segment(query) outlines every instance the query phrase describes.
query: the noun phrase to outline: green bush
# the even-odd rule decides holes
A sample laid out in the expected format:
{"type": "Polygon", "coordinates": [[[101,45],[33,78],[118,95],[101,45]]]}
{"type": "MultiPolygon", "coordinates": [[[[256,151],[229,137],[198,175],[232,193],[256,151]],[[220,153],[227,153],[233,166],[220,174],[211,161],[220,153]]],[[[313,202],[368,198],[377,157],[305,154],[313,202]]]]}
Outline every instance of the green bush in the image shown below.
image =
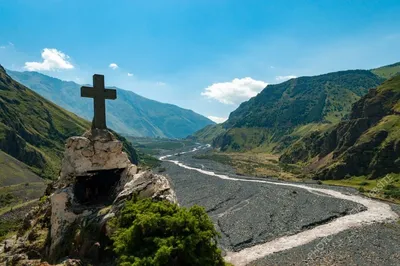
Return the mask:
{"type": "Polygon", "coordinates": [[[400,199],[400,188],[394,187],[392,188],[384,191],[384,194],[386,198],[400,199]]]}
{"type": "Polygon", "coordinates": [[[197,266],[210,265],[225,265],[220,251],[217,247],[217,242],[218,234],[215,229],[212,222],[206,213],[204,209],[198,206],[194,206],[189,209],[183,208],[165,201],[153,201],[149,199],[140,200],[134,199],[131,201],[127,202],[120,215],[110,223],[116,230],[112,239],[114,242],[114,250],[119,259],[118,263],[122,266],[133,266],[190,265],[197,266]]]}

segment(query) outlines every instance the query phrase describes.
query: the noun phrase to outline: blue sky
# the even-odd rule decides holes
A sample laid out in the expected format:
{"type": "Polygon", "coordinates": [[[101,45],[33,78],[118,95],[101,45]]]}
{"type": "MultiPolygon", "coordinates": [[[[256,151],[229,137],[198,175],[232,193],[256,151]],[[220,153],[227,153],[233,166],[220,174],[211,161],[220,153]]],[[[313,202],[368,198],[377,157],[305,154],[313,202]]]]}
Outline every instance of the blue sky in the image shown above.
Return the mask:
{"type": "Polygon", "coordinates": [[[400,61],[400,0],[296,0],[292,1],[244,0],[162,0],[130,1],[115,0],[111,1],[71,0],[0,0],[0,64],[7,68],[15,70],[37,70],[48,75],[81,83],[90,83],[93,73],[105,74],[106,84],[130,90],[149,98],[178,105],[195,111],[206,116],[225,118],[243,101],[257,94],[267,83],[277,83],[293,76],[313,75],[333,71],[358,68],[367,69],[400,61]]]}

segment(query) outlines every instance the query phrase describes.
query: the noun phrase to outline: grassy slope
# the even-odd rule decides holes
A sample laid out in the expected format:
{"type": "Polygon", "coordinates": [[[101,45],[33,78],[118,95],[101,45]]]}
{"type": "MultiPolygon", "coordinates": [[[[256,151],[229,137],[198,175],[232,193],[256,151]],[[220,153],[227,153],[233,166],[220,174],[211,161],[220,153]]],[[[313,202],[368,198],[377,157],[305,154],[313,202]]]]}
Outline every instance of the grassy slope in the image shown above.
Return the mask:
{"type": "Polygon", "coordinates": [[[203,143],[205,143],[212,144],[214,139],[218,136],[222,134],[226,131],[223,127],[222,124],[217,124],[215,125],[209,125],[191,135],[187,138],[203,143]]]}
{"type": "Polygon", "coordinates": [[[9,155],[5,153],[0,150],[0,187],[15,185],[23,183],[23,184],[28,183],[36,183],[40,182],[43,183],[43,180],[37,175],[33,173],[27,165],[17,160],[9,155]]]}
{"type": "MultiPolygon", "coordinates": [[[[174,105],[162,103],[145,98],[130,91],[118,89],[118,98],[114,101],[107,101],[107,116],[108,126],[112,129],[120,133],[139,136],[179,138],[183,138],[204,127],[213,123],[211,120],[192,111],[178,107],[174,105]]],[[[87,119],[91,119],[93,113],[91,100],[80,97],[80,85],[73,82],[64,81],[34,72],[20,72],[8,71],[11,76],[20,82],[46,98],[66,109],[77,114],[82,117],[87,119]]]]}
{"type": "Polygon", "coordinates": [[[400,171],[400,163],[398,159],[400,155],[400,117],[399,109],[400,103],[400,75],[385,82],[375,90],[371,91],[354,105],[348,120],[343,121],[325,132],[307,135],[291,146],[281,157],[282,162],[301,162],[307,165],[309,170],[316,173],[316,177],[322,179],[342,179],[349,175],[370,175],[376,179],[392,172],[396,173],[400,171]]]}
{"type": "MultiPolygon", "coordinates": [[[[59,172],[63,153],[65,140],[71,136],[80,135],[86,130],[90,128],[90,123],[74,114],[67,111],[47,100],[31,90],[15,81],[11,77],[7,75],[4,69],[0,65],[0,149],[29,166],[30,170],[42,177],[52,179],[56,178],[59,172]]],[[[132,160],[135,161],[135,151],[129,143],[123,139],[125,150],[129,153],[132,160]]]]}
{"type": "Polygon", "coordinates": [[[383,78],[387,79],[395,76],[400,74],[400,62],[386,66],[380,67],[381,68],[372,69],[371,72],[383,78]]]}
{"type": "Polygon", "coordinates": [[[59,169],[64,148],[64,141],[70,136],[82,134],[86,129],[90,127],[88,122],[46,100],[34,92],[13,80],[5,73],[4,69],[0,69],[0,149],[6,152],[17,159],[29,165],[32,171],[41,176],[48,178],[55,178],[58,174],[59,169]]]}
{"type": "MultiPolygon", "coordinates": [[[[32,172],[28,166],[5,153],[0,150],[0,215],[8,211],[12,208],[15,208],[31,200],[37,199],[42,196],[46,186],[45,181],[37,175],[32,172]]],[[[0,237],[1,239],[1,232],[0,237]]]]}
{"type": "Polygon", "coordinates": [[[350,112],[352,104],[367,92],[369,88],[375,87],[382,82],[382,78],[366,70],[352,70],[336,72],[318,76],[296,78],[277,85],[269,85],[255,97],[241,104],[230,116],[228,120],[222,126],[226,131],[215,139],[214,144],[225,151],[246,151],[255,149],[260,152],[280,152],[300,137],[304,130],[317,127],[327,127],[338,122],[350,112]]]}

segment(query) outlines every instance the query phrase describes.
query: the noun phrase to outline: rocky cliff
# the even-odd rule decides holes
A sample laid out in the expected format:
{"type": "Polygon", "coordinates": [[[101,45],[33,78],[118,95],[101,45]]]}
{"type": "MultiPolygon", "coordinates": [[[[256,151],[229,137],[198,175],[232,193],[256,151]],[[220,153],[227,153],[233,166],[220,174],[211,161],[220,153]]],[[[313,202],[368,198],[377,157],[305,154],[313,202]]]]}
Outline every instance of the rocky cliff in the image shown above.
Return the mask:
{"type": "Polygon", "coordinates": [[[347,119],[323,132],[313,132],[294,143],[280,156],[280,161],[286,163],[302,163],[307,165],[306,169],[313,174],[314,178],[321,179],[341,179],[348,175],[370,175],[374,178],[380,177],[391,172],[398,172],[400,168],[400,137],[399,133],[400,125],[400,75],[388,80],[376,89],[372,89],[363,97],[353,105],[351,113],[347,119]]]}

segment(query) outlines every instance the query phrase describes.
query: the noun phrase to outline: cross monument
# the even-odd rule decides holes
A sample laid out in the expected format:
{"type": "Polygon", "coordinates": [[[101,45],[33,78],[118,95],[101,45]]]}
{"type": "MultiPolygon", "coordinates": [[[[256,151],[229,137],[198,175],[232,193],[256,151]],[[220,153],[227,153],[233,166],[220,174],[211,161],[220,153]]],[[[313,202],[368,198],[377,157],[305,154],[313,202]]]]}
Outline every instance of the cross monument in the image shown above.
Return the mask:
{"type": "Polygon", "coordinates": [[[107,129],[106,124],[105,99],[116,100],[117,96],[116,90],[112,89],[105,89],[104,75],[95,74],[93,77],[93,87],[89,87],[83,86],[81,88],[81,97],[94,98],[94,116],[92,126],[92,128],[101,129],[107,129]]]}

